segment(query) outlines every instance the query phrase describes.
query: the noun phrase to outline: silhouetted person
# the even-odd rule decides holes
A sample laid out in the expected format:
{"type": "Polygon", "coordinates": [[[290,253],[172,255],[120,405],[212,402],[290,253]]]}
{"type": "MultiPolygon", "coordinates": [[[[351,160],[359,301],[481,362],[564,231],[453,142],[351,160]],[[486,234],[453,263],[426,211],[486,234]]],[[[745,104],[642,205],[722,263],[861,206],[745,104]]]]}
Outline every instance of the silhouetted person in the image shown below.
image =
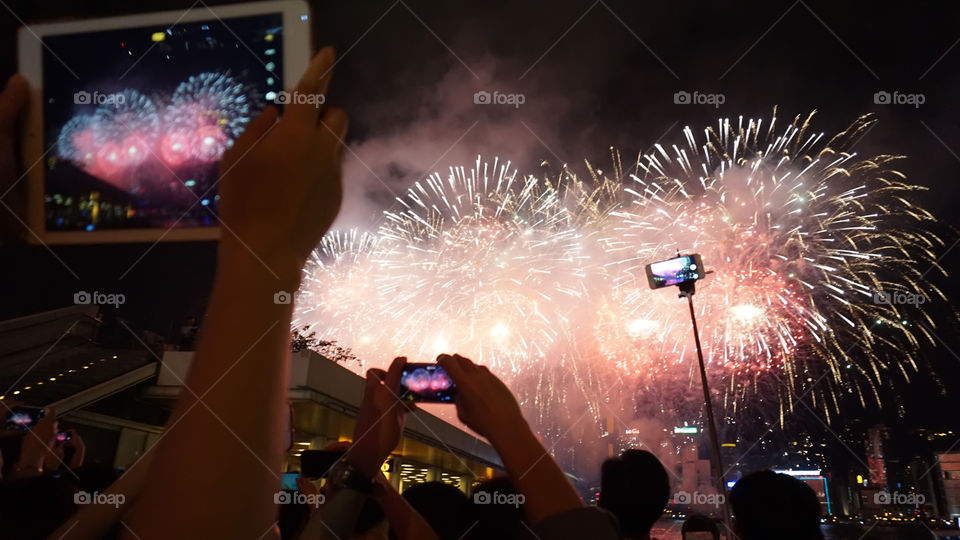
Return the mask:
{"type": "Polygon", "coordinates": [[[436,481],[412,485],[401,494],[408,502],[426,521],[441,540],[460,540],[476,522],[473,512],[473,506],[467,496],[457,488],[451,485],[436,481]]]}
{"type": "Polygon", "coordinates": [[[608,459],[603,463],[601,471],[601,489],[598,505],[612,513],[619,520],[622,535],[628,540],[649,540],[652,527],[661,516],[670,498],[670,484],[667,472],[657,458],[651,453],[643,450],[631,449],[622,453],[620,457],[608,459]]]}
{"type": "Polygon", "coordinates": [[[522,500],[516,498],[518,493],[511,479],[506,476],[498,476],[485,481],[477,485],[473,492],[473,502],[477,524],[471,532],[471,538],[488,539],[520,539],[535,540],[536,538],[531,531],[531,527],[525,521],[522,504],[501,504],[497,501],[522,500]]]}
{"type": "Polygon", "coordinates": [[[820,527],[821,508],[815,492],[803,482],[793,477],[767,470],[749,474],[737,482],[730,492],[730,501],[735,518],[734,525],[735,533],[740,540],[822,540],[823,536],[820,527]]]}
{"type": "Polygon", "coordinates": [[[719,540],[720,536],[719,528],[716,522],[708,516],[697,514],[692,514],[683,523],[681,530],[683,540],[719,540]]]}

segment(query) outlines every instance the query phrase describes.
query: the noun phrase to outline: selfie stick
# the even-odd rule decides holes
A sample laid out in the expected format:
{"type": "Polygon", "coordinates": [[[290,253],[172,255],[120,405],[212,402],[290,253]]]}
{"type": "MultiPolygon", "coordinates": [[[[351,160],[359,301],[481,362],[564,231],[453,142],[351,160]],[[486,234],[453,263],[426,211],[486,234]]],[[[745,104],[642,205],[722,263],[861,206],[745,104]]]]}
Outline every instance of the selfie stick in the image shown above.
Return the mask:
{"type": "Polygon", "coordinates": [[[695,340],[704,399],[710,437],[712,445],[713,463],[715,470],[715,480],[717,484],[718,493],[723,495],[723,511],[724,523],[728,531],[733,532],[729,521],[730,515],[727,503],[726,486],[724,482],[720,449],[712,404],[710,397],[709,389],[699,335],[692,298],[695,293],[695,281],[691,280],[678,284],[680,291],[679,297],[687,297],[695,340]]]}

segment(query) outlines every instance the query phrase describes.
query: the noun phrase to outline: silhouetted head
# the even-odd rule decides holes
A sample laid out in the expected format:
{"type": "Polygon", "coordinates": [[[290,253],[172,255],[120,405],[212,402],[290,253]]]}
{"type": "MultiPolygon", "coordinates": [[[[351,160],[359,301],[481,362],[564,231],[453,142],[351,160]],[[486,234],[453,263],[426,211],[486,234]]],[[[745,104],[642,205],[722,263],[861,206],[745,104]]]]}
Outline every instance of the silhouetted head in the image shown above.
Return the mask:
{"type": "Polygon", "coordinates": [[[626,451],[618,458],[610,458],[603,463],[601,473],[601,489],[598,505],[615,515],[620,524],[621,531],[625,537],[647,537],[653,525],[661,516],[670,498],[670,484],[667,472],[658,459],[652,453],[642,450],[632,449],[626,451]]]}
{"type": "Polygon", "coordinates": [[[716,522],[708,516],[697,514],[692,514],[684,522],[681,529],[683,540],[696,540],[705,539],[719,540],[720,534],[719,528],[716,522]]]}
{"type": "Polygon", "coordinates": [[[536,539],[531,530],[525,523],[523,504],[524,499],[520,497],[511,479],[505,476],[498,476],[485,481],[476,486],[473,492],[473,502],[477,525],[471,532],[471,537],[483,539],[536,539]]]}
{"type": "Polygon", "coordinates": [[[473,507],[467,496],[459,489],[451,485],[440,482],[427,482],[409,487],[403,492],[403,496],[418,513],[424,518],[441,540],[458,540],[463,537],[476,521],[473,515],[473,507]]]}
{"type": "Polygon", "coordinates": [[[741,540],[765,540],[773,538],[785,540],[823,540],[820,525],[821,508],[815,492],[803,482],[791,476],[767,470],[752,473],[739,480],[730,491],[730,500],[735,519],[734,526],[737,534],[741,540]]]}

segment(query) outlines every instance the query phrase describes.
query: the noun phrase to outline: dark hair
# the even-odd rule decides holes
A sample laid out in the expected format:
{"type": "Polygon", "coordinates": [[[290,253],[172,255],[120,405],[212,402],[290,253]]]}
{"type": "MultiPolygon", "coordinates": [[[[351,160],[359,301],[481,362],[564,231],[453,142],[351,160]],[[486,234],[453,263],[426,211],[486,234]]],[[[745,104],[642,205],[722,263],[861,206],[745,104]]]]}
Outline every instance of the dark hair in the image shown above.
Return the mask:
{"type": "MultiPolygon", "coordinates": [[[[301,534],[311,518],[310,505],[303,503],[278,504],[277,524],[282,539],[298,538],[301,534]]],[[[363,504],[353,529],[353,534],[362,535],[384,522],[386,517],[382,507],[379,502],[368,498],[363,504]]],[[[287,493],[296,494],[294,490],[282,490],[287,493]]]]}
{"type": "Polygon", "coordinates": [[[823,538],[820,528],[821,507],[815,492],[805,483],[791,476],[767,470],[749,474],[738,481],[730,491],[730,500],[735,519],[735,527],[741,540],[762,540],[773,538],[788,540],[819,540],[823,538]]]}
{"type": "Polygon", "coordinates": [[[510,496],[518,493],[511,479],[506,476],[498,476],[481,482],[473,489],[473,499],[477,526],[471,531],[474,538],[489,539],[506,539],[529,538],[533,536],[525,522],[524,512],[522,506],[506,504],[490,504],[493,500],[494,495],[501,496],[510,496]]]}
{"type": "Polygon", "coordinates": [[[618,520],[624,536],[643,536],[648,535],[654,523],[661,517],[666,506],[670,499],[670,484],[666,469],[652,453],[643,450],[631,449],[626,451],[618,458],[612,458],[605,461],[601,469],[601,489],[598,505],[614,514],[618,520]]]}
{"type": "Polygon", "coordinates": [[[431,527],[441,540],[458,540],[463,537],[475,522],[472,504],[465,494],[459,489],[454,486],[440,482],[427,482],[410,486],[403,492],[403,496],[431,527]]]}
{"type": "Polygon", "coordinates": [[[718,525],[714,520],[707,516],[699,514],[691,514],[684,522],[681,529],[682,536],[689,532],[710,532],[714,540],[719,540],[720,532],[718,525]]]}

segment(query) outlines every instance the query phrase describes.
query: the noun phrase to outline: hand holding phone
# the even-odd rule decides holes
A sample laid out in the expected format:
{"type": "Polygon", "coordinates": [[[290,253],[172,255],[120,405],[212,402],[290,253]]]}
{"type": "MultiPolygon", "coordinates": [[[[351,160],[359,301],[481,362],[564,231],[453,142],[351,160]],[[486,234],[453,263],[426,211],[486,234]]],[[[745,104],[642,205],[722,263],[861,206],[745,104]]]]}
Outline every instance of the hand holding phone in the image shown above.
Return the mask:
{"type": "Polygon", "coordinates": [[[381,465],[400,442],[409,408],[398,402],[401,375],[406,363],[406,357],[396,357],[386,372],[380,369],[368,369],[364,393],[354,431],[353,443],[348,454],[343,456],[361,473],[371,478],[380,470],[381,465]]]}
{"type": "Polygon", "coordinates": [[[451,403],[456,395],[456,386],[451,378],[442,367],[437,364],[427,363],[407,363],[401,373],[400,386],[400,397],[404,400],[414,402],[424,402],[451,403]]]}
{"type": "Polygon", "coordinates": [[[8,430],[30,431],[44,417],[45,409],[40,407],[17,406],[11,409],[11,414],[7,420],[5,428],[8,430]]]}
{"type": "Polygon", "coordinates": [[[505,442],[513,439],[519,433],[529,433],[529,428],[526,424],[517,401],[506,385],[485,366],[479,365],[462,356],[441,354],[438,358],[438,362],[458,384],[458,392],[456,402],[458,418],[466,425],[489,440],[497,447],[496,442],[505,442]]]}

